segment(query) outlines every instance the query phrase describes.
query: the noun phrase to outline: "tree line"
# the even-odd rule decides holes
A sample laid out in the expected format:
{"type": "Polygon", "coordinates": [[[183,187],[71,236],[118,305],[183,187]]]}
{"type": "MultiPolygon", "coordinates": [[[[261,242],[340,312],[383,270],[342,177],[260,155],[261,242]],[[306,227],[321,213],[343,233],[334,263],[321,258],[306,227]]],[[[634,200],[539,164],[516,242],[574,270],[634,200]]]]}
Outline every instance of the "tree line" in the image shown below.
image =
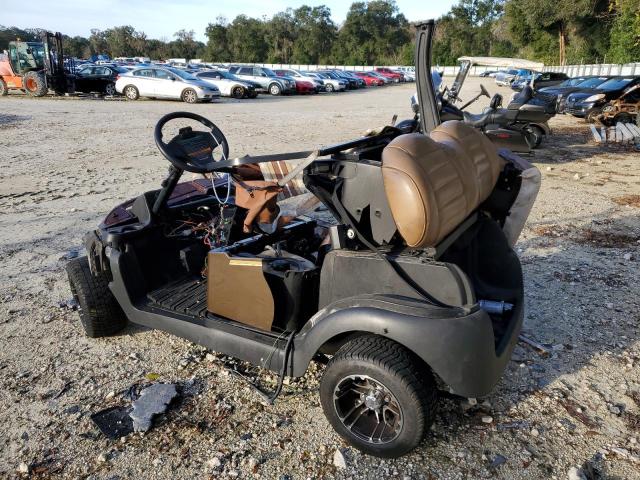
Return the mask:
{"type": "MultiPolygon", "coordinates": [[[[340,26],[332,20],[331,11],[327,6],[305,6],[280,12],[269,18],[255,18],[240,14],[231,21],[219,16],[205,28],[206,42],[197,41],[194,30],[178,30],[171,39],[151,39],[131,26],[120,26],[104,30],[92,29],[89,37],[65,37],[66,54],[85,59],[95,54],[108,54],[113,57],[147,56],[155,59],[178,58],[198,58],[213,62],[249,62],[312,64],[387,65],[413,64],[414,47],[413,30],[408,20],[399,10],[394,0],[373,0],[353,2],[344,21],[340,26]]],[[[554,0],[460,0],[448,12],[437,20],[433,62],[440,65],[454,65],[458,56],[517,56],[550,64],[603,63],[622,63],[640,61],[640,0],[573,0],[569,2],[554,0]]],[[[26,41],[36,38],[40,30],[0,26],[0,50],[6,49],[8,41],[19,37],[26,41]]]]}

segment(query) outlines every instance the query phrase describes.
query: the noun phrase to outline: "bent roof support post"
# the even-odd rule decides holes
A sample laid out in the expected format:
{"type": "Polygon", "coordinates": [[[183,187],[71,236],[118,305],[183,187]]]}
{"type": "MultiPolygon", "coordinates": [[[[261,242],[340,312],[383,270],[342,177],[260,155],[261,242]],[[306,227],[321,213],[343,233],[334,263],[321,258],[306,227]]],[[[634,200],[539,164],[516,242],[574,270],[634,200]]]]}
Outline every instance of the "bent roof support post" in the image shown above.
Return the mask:
{"type": "Polygon", "coordinates": [[[433,82],[431,74],[431,55],[432,41],[435,24],[433,20],[431,20],[416,25],[416,55],[415,59],[417,91],[419,107],[420,120],[422,133],[427,134],[441,123],[436,103],[433,82]]]}

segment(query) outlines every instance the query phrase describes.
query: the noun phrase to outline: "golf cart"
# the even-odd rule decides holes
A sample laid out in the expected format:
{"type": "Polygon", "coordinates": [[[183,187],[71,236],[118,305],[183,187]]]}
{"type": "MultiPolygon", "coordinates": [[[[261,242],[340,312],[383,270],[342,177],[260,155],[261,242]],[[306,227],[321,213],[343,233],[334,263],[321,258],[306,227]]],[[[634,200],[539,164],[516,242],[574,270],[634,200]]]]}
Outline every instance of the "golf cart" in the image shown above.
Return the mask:
{"type": "Polygon", "coordinates": [[[430,74],[431,43],[434,21],[417,26],[416,69],[423,131],[406,134],[390,125],[368,136],[313,151],[231,158],[229,144],[218,127],[202,116],[182,111],[163,116],[155,127],[155,143],[172,166],[159,190],[149,191],[113,209],[98,228],[85,236],[87,256],[72,260],[67,267],[72,292],[79,304],[82,324],[90,337],[114,334],[128,321],[168,332],[280,374],[278,388],[263,398],[272,403],[280,392],[284,376],[303,377],[311,361],[329,361],[320,383],[320,401],[329,422],[346,441],[366,453],[393,458],[415,449],[433,421],[440,388],[468,398],[488,395],[505,370],[521,329],[524,305],[521,265],[512,248],[536,196],[526,174],[533,167],[506,151],[501,156],[483,134],[459,121],[440,124],[430,74]],[[276,199],[301,173],[305,186],[336,220],[327,223],[311,216],[284,217],[276,199]],[[284,162],[298,162],[275,182],[266,180],[262,168],[284,162]],[[184,171],[206,175],[205,179],[179,183],[184,171]],[[165,136],[170,121],[182,126],[168,142],[165,136]],[[197,121],[204,130],[183,125],[197,121]]]}
{"type": "Polygon", "coordinates": [[[480,93],[460,107],[455,106],[460,100],[459,95],[465,80],[472,66],[511,67],[522,69],[541,70],[545,64],[516,58],[478,57],[459,57],[460,68],[452,85],[444,90],[442,97],[441,117],[443,121],[450,120],[462,120],[471,125],[482,130],[497,145],[521,153],[526,153],[540,145],[545,135],[551,134],[547,121],[556,114],[555,102],[541,94],[534,95],[533,82],[536,76],[532,75],[530,83],[512,97],[506,108],[502,108],[503,95],[495,94],[491,99],[490,106],[479,114],[472,114],[464,110],[482,96],[491,97],[482,84],[480,93]]]}

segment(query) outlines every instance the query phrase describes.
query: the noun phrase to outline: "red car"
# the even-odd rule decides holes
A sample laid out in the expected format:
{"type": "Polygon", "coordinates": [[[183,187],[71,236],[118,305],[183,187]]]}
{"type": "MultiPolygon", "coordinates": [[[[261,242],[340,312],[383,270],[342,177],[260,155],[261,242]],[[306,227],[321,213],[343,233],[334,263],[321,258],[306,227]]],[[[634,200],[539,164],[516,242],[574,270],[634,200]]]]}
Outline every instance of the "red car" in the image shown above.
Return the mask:
{"type": "Polygon", "coordinates": [[[312,83],[308,81],[304,80],[299,80],[288,76],[286,71],[282,70],[275,70],[276,75],[280,77],[286,77],[295,81],[296,87],[296,93],[299,94],[318,93],[316,86],[312,83]]]}
{"type": "Polygon", "coordinates": [[[404,75],[398,72],[394,71],[389,68],[385,67],[379,67],[375,69],[376,72],[388,78],[397,83],[399,82],[403,82],[406,80],[405,79],[404,75]]]}
{"type": "Polygon", "coordinates": [[[303,80],[299,80],[295,79],[296,87],[296,93],[299,94],[318,93],[316,89],[315,85],[308,81],[303,80]]]}
{"type": "Polygon", "coordinates": [[[384,85],[384,81],[383,80],[372,75],[367,72],[354,72],[356,75],[364,80],[367,86],[380,86],[384,85]]]}

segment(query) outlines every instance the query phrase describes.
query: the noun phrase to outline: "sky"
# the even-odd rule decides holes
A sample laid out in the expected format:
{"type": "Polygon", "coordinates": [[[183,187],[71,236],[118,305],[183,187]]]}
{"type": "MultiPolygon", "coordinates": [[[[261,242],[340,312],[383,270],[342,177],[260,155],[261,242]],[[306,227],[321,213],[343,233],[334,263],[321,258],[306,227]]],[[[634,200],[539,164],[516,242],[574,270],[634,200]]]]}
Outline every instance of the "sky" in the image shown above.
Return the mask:
{"type": "MultiPolygon", "coordinates": [[[[289,7],[296,8],[304,4],[313,6],[326,4],[331,10],[334,21],[339,24],[344,20],[352,2],[348,0],[303,1],[287,0],[176,0],[172,1],[156,0],[57,0],[53,3],[49,0],[30,0],[26,3],[6,0],[0,12],[0,25],[24,28],[44,28],[51,31],[58,31],[71,36],[79,35],[89,37],[91,28],[106,29],[114,26],[131,25],[137,30],[145,32],[149,38],[172,39],[175,32],[181,29],[195,30],[197,40],[205,40],[204,32],[207,24],[221,14],[231,20],[237,15],[244,14],[253,17],[270,16],[289,7]]],[[[397,4],[401,12],[411,21],[423,20],[440,16],[448,11],[455,0],[426,1],[422,0],[397,0],[397,4]]]]}

